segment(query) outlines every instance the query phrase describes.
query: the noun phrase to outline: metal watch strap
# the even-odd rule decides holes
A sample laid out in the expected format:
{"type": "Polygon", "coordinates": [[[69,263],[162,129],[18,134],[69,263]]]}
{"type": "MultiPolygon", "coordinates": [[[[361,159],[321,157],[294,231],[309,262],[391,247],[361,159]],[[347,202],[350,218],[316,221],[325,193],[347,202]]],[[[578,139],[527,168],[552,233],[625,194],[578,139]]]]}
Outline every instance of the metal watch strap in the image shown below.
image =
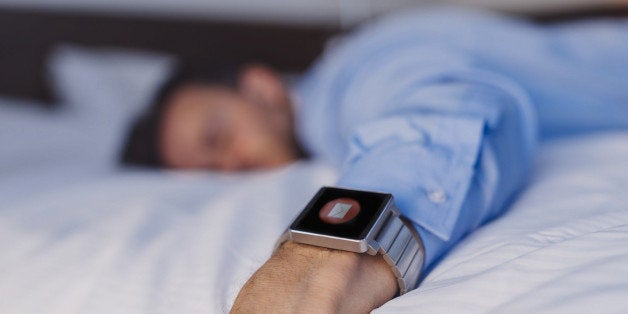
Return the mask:
{"type": "Polygon", "coordinates": [[[397,279],[399,287],[399,294],[401,295],[415,288],[419,278],[424,261],[424,249],[421,239],[413,228],[409,226],[410,222],[406,221],[394,211],[392,211],[383,227],[374,239],[379,246],[378,253],[383,255],[384,258],[391,267],[397,279]]]}

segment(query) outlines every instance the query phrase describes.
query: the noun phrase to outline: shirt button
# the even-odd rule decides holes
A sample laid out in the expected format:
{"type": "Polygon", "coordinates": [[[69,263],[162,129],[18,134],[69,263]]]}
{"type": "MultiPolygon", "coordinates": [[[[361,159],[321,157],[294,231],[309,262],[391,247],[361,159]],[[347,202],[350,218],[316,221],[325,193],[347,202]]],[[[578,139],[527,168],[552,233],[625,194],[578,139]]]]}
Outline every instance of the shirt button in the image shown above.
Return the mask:
{"type": "Polygon", "coordinates": [[[433,203],[440,204],[446,202],[448,198],[447,195],[444,190],[440,189],[432,189],[427,192],[427,196],[429,200],[433,203]]]}

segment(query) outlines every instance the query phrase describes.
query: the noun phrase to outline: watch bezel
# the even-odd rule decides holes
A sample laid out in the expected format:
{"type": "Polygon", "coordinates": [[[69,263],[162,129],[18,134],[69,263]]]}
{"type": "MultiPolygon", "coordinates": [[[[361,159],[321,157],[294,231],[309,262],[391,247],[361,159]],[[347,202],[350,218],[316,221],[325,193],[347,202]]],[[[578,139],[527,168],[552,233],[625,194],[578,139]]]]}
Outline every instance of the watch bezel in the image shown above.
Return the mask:
{"type": "Polygon", "coordinates": [[[377,250],[377,243],[373,240],[378,232],[381,228],[386,220],[391,214],[394,208],[392,194],[361,190],[347,189],[332,187],[322,187],[306,206],[302,212],[292,222],[288,230],[289,239],[296,242],[352,252],[376,254],[377,250]],[[351,237],[345,237],[329,232],[318,232],[299,228],[299,223],[303,223],[304,217],[314,210],[317,203],[320,207],[321,200],[327,193],[335,193],[335,195],[351,195],[353,198],[357,194],[369,195],[369,197],[377,197],[381,198],[381,202],[377,205],[377,209],[372,213],[368,223],[361,229],[359,236],[351,237]]]}

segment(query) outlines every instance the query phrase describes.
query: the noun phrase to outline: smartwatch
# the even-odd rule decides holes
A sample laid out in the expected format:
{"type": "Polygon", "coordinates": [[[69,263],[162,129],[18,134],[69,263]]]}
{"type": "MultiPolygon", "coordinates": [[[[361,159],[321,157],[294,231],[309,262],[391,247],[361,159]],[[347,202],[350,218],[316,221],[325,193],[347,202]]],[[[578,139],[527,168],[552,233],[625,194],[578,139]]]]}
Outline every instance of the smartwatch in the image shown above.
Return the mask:
{"type": "Polygon", "coordinates": [[[402,217],[394,204],[392,195],[387,193],[346,189],[331,187],[322,187],[293,222],[278,242],[278,246],[285,241],[290,241],[328,248],[372,255],[381,254],[390,266],[397,279],[400,295],[415,288],[418,282],[424,261],[424,249],[421,239],[409,221],[402,217]]]}

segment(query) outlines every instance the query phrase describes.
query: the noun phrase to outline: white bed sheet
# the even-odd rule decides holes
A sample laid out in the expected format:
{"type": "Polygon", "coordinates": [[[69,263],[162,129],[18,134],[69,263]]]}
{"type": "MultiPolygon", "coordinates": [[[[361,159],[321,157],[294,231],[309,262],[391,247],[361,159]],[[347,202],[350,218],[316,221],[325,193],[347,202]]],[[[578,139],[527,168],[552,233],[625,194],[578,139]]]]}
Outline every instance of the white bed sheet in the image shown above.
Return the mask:
{"type": "Polygon", "coordinates": [[[320,184],[332,181],[334,174],[324,167],[311,164],[297,164],[282,170],[238,176],[227,176],[212,174],[128,172],[94,177],[56,187],[4,206],[0,211],[0,247],[4,253],[0,256],[0,313],[219,313],[227,310],[231,299],[250,274],[266,259],[282,229],[320,184]]]}
{"type": "Polygon", "coordinates": [[[542,146],[533,179],[529,187],[504,216],[480,229],[465,240],[428,276],[417,290],[390,302],[377,313],[413,313],[419,311],[427,313],[627,313],[628,306],[628,133],[592,135],[553,141],[542,146]]]}
{"type": "MultiPolygon", "coordinates": [[[[98,152],[84,152],[84,146],[95,138],[77,132],[71,118],[60,124],[38,111],[0,107],[0,138],[3,142],[0,169],[0,313],[215,313],[227,311],[241,285],[269,255],[276,239],[288,223],[320,185],[333,183],[336,174],[327,166],[309,162],[298,163],[281,170],[235,175],[171,172],[161,173],[107,168],[97,159],[98,152]]],[[[549,142],[543,145],[532,182],[506,215],[471,235],[436,267],[417,290],[389,302],[376,313],[435,313],[624,312],[628,305],[628,163],[628,133],[609,133],[549,142]]]]}

